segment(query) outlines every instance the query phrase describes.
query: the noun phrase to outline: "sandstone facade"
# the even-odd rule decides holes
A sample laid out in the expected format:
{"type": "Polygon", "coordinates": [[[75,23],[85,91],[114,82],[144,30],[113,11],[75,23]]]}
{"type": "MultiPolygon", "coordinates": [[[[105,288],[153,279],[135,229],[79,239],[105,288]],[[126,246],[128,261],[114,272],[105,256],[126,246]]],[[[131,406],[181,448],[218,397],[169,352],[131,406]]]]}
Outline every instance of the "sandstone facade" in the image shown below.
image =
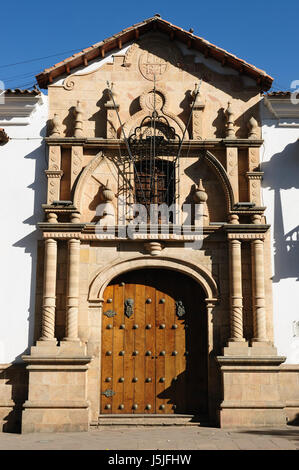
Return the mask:
{"type": "MultiPolygon", "coordinates": [[[[103,406],[103,368],[109,351],[105,352],[105,328],[120,329],[120,324],[105,321],[107,290],[115,278],[128,273],[155,269],[158,273],[178,272],[187,288],[191,278],[202,292],[206,331],[191,331],[190,336],[206,338],[207,419],[210,423],[225,426],[279,425],[295,417],[298,410],[299,368],[282,365],[285,358],[278,356],[273,341],[273,331],[269,227],[265,218],[260,196],[262,173],[260,167],[261,136],[259,106],[261,89],[267,89],[272,80],[263,72],[251,69],[237,59],[233,68],[230,56],[199,46],[200,42],[189,32],[183,38],[166,22],[156,17],[145,23],[117,36],[118,49],[109,54],[103,45],[99,46],[101,57],[88,63],[88,52],[82,55],[82,65],[73,71],[67,61],[62,75],[50,70],[39,77],[40,82],[48,80],[49,110],[47,197],[44,206],[45,219],[38,225],[44,236],[38,247],[35,335],[36,345],[23,357],[29,377],[28,394],[22,415],[22,432],[61,431],[80,431],[98,423],[99,415],[112,413],[109,397],[103,406]],[[149,152],[147,145],[156,141],[151,129],[151,118],[155,121],[163,150],[157,145],[155,158],[174,170],[173,199],[179,209],[176,220],[172,219],[169,233],[150,233],[150,226],[131,237],[121,230],[133,221],[130,211],[120,214],[119,196],[129,204],[136,201],[139,175],[136,169],[142,152],[149,152]],[[182,226],[185,216],[183,204],[202,205],[203,215],[202,247],[194,249],[197,235],[184,233],[182,226]],[[142,143],[130,140],[137,130],[145,136],[142,143]],[[127,139],[136,150],[132,159],[128,152],[127,139]],[[111,212],[99,213],[99,207],[109,203],[111,212]]],[[[139,406],[127,396],[125,387],[125,401],[135,415],[154,411],[149,405],[139,406]]],[[[118,379],[112,372],[111,395],[115,394],[118,379]]],[[[165,415],[166,400],[155,413],[165,415]]],[[[130,375],[125,367],[123,380],[126,384],[130,375]]],[[[117,413],[127,412],[120,402],[117,413]]],[[[9,391],[4,370],[5,391],[9,391]]],[[[24,379],[15,378],[15,387],[24,379]]],[[[10,396],[6,404],[12,407],[10,396]]]]}

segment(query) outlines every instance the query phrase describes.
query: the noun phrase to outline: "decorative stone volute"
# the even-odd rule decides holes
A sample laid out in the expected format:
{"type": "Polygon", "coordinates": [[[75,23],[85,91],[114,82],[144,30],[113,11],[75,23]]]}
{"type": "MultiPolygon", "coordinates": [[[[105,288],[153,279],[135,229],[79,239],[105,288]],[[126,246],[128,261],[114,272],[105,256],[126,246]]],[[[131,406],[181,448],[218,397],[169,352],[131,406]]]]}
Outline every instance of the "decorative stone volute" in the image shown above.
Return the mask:
{"type": "Polygon", "coordinates": [[[258,137],[258,123],[254,117],[251,117],[248,122],[247,124],[248,130],[249,128],[248,138],[251,139],[257,139],[258,137]]]}
{"type": "Polygon", "coordinates": [[[77,101],[77,105],[74,111],[75,116],[75,120],[74,137],[83,137],[83,119],[82,114],[83,116],[83,111],[82,106],[80,101],[77,101]]]}
{"type": "Polygon", "coordinates": [[[234,113],[232,109],[231,102],[228,102],[228,106],[226,112],[225,111],[227,121],[226,126],[226,137],[229,138],[235,138],[235,134],[234,125],[233,126],[234,121],[233,119],[234,113]]]}
{"type": "Polygon", "coordinates": [[[50,136],[53,137],[59,137],[61,134],[61,123],[59,117],[57,113],[55,113],[53,118],[52,121],[52,128],[50,136]]]}

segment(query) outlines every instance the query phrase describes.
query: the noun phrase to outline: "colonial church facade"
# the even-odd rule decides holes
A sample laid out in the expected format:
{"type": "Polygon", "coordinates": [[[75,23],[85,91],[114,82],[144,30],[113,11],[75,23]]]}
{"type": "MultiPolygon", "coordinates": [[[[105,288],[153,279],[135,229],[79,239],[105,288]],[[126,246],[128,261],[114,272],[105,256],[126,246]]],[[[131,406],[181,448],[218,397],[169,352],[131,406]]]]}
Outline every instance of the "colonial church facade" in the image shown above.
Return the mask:
{"type": "Polygon", "coordinates": [[[261,93],[271,88],[272,78],[262,71],[204,40],[167,22],[156,15],[57,64],[37,76],[39,87],[48,89],[49,113],[45,141],[48,157],[46,198],[43,202],[43,215],[37,223],[41,235],[38,241],[33,346],[21,359],[26,366],[28,396],[22,406],[22,432],[78,431],[110,423],[178,423],[187,420],[225,427],[271,425],[281,425],[298,414],[298,367],[284,364],[285,357],[276,352],[273,333],[271,250],[270,230],[261,198],[261,149],[262,145],[260,105],[261,93]]]}

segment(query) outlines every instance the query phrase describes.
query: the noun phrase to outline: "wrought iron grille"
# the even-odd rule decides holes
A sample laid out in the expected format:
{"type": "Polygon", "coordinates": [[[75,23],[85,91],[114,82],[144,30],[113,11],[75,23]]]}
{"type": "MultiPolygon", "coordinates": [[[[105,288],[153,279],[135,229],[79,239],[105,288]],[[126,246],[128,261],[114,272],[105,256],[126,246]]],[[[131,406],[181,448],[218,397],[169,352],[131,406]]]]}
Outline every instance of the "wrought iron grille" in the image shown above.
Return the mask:
{"type": "MultiPolygon", "coordinates": [[[[143,204],[146,208],[148,216],[150,215],[150,204],[164,204],[168,206],[178,203],[179,193],[179,176],[180,154],[185,135],[190,122],[194,104],[199,91],[199,86],[194,93],[194,99],[187,124],[183,133],[182,138],[178,135],[165,116],[158,114],[156,107],[156,88],[154,83],[153,92],[153,112],[144,118],[127,139],[116,107],[115,107],[123,136],[127,146],[127,155],[121,155],[119,166],[119,192],[125,200],[124,207],[130,207],[132,203],[143,204]]],[[[127,212],[122,214],[123,222],[131,217],[127,212]]],[[[109,86],[111,98],[115,106],[113,94],[109,86]]],[[[172,216],[169,222],[176,223],[172,216]]]]}
{"type": "Polygon", "coordinates": [[[157,114],[155,108],[152,115],[146,116],[139,125],[129,137],[128,142],[132,158],[131,170],[132,174],[127,176],[134,186],[134,202],[145,205],[148,215],[150,214],[150,204],[166,204],[170,206],[175,203],[178,196],[179,170],[179,159],[176,158],[181,141],[180,137],[176,134],[175,129],[171,126],[166,118],[157,114]]]}

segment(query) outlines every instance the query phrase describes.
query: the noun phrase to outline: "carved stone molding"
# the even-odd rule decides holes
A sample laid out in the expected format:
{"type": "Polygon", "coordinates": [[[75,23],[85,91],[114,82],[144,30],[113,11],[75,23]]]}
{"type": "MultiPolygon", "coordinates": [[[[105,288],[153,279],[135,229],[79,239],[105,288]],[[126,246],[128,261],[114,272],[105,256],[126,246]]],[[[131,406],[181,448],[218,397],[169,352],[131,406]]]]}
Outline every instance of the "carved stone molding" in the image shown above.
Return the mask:
{"type": "MultiPolygon", "coordinates": [[[[170,102],[167,90],[162,86],[157,85],[156,88],[156,108],[159,114],[163,116],[164,115],[169,120],[169,124],[174,128],[176,133],[182,138],[185,126],[182,120],[174,114],[169,110],[170,102]]],[[[153,110],[153,100],[151,95],[153,95],[153,89],[152,85],[147,87],[140,96],[139,99],[141,110],[136,113],[125,123],[124,128],[125,135],[129,136],[142,121],[145,117],[151,114],[153,110]]]]}
{"type": "Polygon", "coordinates": [[[61,147],[59,146],[49,146],[49,155],[48,170],[46,171],[56,171],[60,170],[61,166],[61,147]]]}
{"type": "Polygon", "coordinates": [[[253,172],[247,172],[246,174],[246,178],[247,176],[248,180],[262,180],[264,173],[265,172],[260,172],[257,171],[253,172]]]}
{"type": "Polygon", "coordinates": [[[45,170],[45,174],[47,175],[47,178],[61,178],[63,174],[63,171],[61,170],[45,170]]]}
{"type": "Polygon", "coordinates": [[[233,190],[235,202],[239,202],[239,181],[238,158],[238,148],[234,147],[227,147],[226,150],[226,168],[229,179],[233,190]]]}
{"type": "Polygon", "coordinates": [[[70,178],[71,190],[72,188],[74,183],[80,172],[82,168],[83,154],[83,147],[81,146],[73,146],[71,150],[71,173],[70,178]]]}
{"type": "Polygon", "coordinates": [[[59,200],[60,194],[60,181],[63,174],[63,170],[45,170],[45,173],[48,179],[47,201],[47,204],[52,204],[54,200],[59,200]]]}
{"type": "Polygon", "coordinates": [[[94,278],[90,285],[88,300],[90,302],[101,302],[105,288],[108,284],[115,276],[127,271],[137,269],[148,267],[157,268],[174,269],[192,277],[194,279],[202,286],[208,299],[218,299],[218,287],[211,273],[204,267],[182,259],[163,257],[140,256],[140,257],[115,262],[114,264],[101,268],[94,278]]]}
{"type": "Polygon", "coordinates": [[[260,240],[264,240],[265,238],[265,234],[261,233],[228,233],[227,236],[228,239],[245,240],[245,241],[248,240],[250,241],[256,239],[260,240]]]}

